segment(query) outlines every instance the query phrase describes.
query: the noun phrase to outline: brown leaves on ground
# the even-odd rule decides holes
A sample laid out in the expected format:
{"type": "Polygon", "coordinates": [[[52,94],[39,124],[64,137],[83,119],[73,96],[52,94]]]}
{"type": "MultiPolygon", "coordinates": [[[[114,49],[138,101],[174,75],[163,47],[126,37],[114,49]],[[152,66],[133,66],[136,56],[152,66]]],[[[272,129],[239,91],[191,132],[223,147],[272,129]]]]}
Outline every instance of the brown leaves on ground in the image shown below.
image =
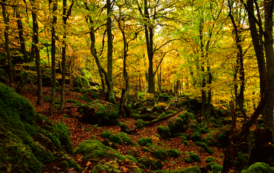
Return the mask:
{"type": "MultiPolygon", "coordinates": [[[[167,162],[163,162],[163,169],[171,169],[169,170],[181,169],[192,166],[197,166],[201,167],[206,165],[205,157],[212,156],[218,159],[217,163],[222,165],[223,161],[223,153],[222,149],[215,147],[210,147],[215,152],[212,155],[207,153],[202,149],[194,144],[190,139],[189,146],[184,145],[182,141],[179,137],[172,138],[172,141],[165,140],[161,140],[154,134],[157,134],[157,126],[164,125],[168,125],[168,121],[177,118],[179,113],[173,117],[169,120],[157,123],[152,126],[141,129],[137,129],[137,135],[129,135],[133,142],[138,142],[138,139],[145,137],[151,137],[155,145],[167,149],[178,149],[181,154],[178,158],[167,158],[167,162]],[[187,163],[184,161],[184,157],[186,157],[183,152],[189,152],[191,151],[196,153],[201,157],[201,162],[187,163]]],[[[95,138],[103,142],[104,139],[100,137],[101,132],[108,130],[115,134],[120,133],[120,126],[109,126],[99,127],[87,124],[83,124],[77,120],[74,116],[81,116],[79,112],[77,112],[77,107],[72,105],[73,103],[65,102],[65,110],[60,115],[56,107],[52,116],[49,116],[47,113],[49,109],[50,103],[44,101],[45,95],[50,95],[50,87],[43,87],[43,94],[42,105],[38,106],[35,104],[37,99],[36,94],[33,90],[26,90],[23,95],[24,96],[31,101],[34,106],[36,111],[46,116],[55,123],[59,123],[60,122],[66,124],[71,134],[70,138],[74,148],[80,143],[86,140],[90,140],[92,135],[97,137],[95,138]],[[63,115],[66,114],[67,118],[63,115]]],[[[137,147],[129,145],[119,145],[117,149],[119,151],[123,154],[128,154],[129,150],[135,153],[139,153],[140,157],[144,157],[153,158],[151,154],[142,150],[142,146],[137,147]]],[[[78,155],[74,158],[80,165],[90,169],[84,169],[86,170],[90,170],[98,163],[90,162],[90,161],[83,163],[82,157],[78,155]]],[[[65,95],[65,100],[70,99],[76,100],[82,103],[87,103],[82,100],[78,100],[78,97],[82,94],[70,91],[68,95],[65,95]]],[[[120,118],[119,120],[125,123],[130,128],[134,128],[136,120],[129,118],[120,118]]],[[[121,164],[120,171],[127,172],[131,168],[121,164]]],[[[56,96],[57,102],[61,94],[57,91],[56,96]]],[[[73,168],[66,171],[69,173],[73,173],[73,168]]],[[[192,134],[188,129],[185,133],[192,134]]]]}

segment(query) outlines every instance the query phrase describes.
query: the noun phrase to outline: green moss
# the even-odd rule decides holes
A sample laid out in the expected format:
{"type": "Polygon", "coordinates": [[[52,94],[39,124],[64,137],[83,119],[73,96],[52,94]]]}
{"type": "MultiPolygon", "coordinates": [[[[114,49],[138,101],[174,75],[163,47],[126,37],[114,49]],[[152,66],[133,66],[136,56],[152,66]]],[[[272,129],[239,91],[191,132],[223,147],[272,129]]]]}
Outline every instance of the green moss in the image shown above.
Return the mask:
{"type": "Polygon", "coordinates": [[[140,119],[138,119],[135,123],[138,128],[142,128],[143,127],[147,124],[144,120],[140,119]]]}
{"type": "MultiPolygon", "coordinates": [[[[189,139],[190,135],[185,133],[184,134],[182,134],[182,137],[185,137],[186,140],[188,140],[189,139]]],[[[180,138],[181,138],[181,137],[180,138]]]]}
{"type": "Polygon", "coordinates": [[[79,103],[79,102],[72,99],[67,99],[66,102],[75,103],[79,103]]]}
{"type": "Polygon", "coordinates": [[[166,116],[166,113],[164,112],[160,114],[158,118],[160,118],[166,116]]]}
{"type": "Polygon", "coordinates": [[[195,123],[191,123],[190,126],[190,128],[192,132],[196,132],[201,133],[201,128],[195,123]]]}
{"type": "Polygon", "coordinates": [[[201,141],[201,137],[200,133],[196,132],[191,136],[191,140],[194,142],[199,141],[201,141]]]}
{"type": "Polygon", "coordinates": [[[174,157],[175,158],[180,156],[180,154],[179,150],[174,149],[170,149],[165,152],[167,152],[169,157],[174,157]]]}
{"type": "Polygon", "coordinates": [[[190,157],[192,160],[197,162],[201,162],[199,155],[195,154],[196,153],[192,153],[191,152],[190,157]]]}
{"type": "Polygon", "coordinates": [[[247,170],[244,170],[240,173],[274,173],[274,169],[269,166],[268,164],[261,162],[257,162],[250,166],[249,167],[247,170]]]}
{"type": "Polygon", "coordinates": [[[166,151],[162,148],[161,147],[157,147],[156,150],[155,150],[151,152],[154,157],[160,159],[161,160],[165,160],[168,155],[166,151]]]}
{"type": "Polygon", "coordinates": [[[218,173],[222,171],[223,170],[223,166],[218,164],[214,162],[209,163],[211,166],[211,170],[212,168],[213,173],[218,173]]]}
{"type": "Polygon", "coordinates": [[[158,126],[157,129],[157,131],[161,137],[165,139],[169,137],[170,136],[171,136],[170,128],[167,126],[158,126]]]}
{"type": "Polygon", "coordinates": [[[120,135],[116,134],[117,135],[111,135],[109,136],[109,140],[115,143],[117,143],[121,145],[125,144],[124,143],[120,135]]]}
{"type": "Polygon", "coordinates": [[[190,163],[194,162],[193,161],[192,158],[188,157],[186,157],[184,158],[185,162],[190,163]]]}
{"type": "Polygon", "coordinates": [[[28,123],[24,123],[25,130],[27,131],[30,136],[32,136],[36,134],[36,128],[28,123]]]}
{"type": "Polygon", "coordinates": [[[201,171],[199,167],[198,166],[194,166],[192,167],[186,168],[181,171],[181,173],[201,173],[201,171]]]}
{"type": "Polygon", "coordinates": [[[144,157],[141,158],[140,159],[139,157],[138,162],[143,165],[147,168],[153,170],[161,170],[163,166],[161,161],[159,160],[154,160],[150,158],[144,157]]]}
{"type": "Polygon", "coordinates": [[[142,150],[146,152],[150,152],[149,148],[145,147],[143,147],[142,150]]]}
{"type": "Polygon", "coordinates": [[[144,146],[146,146],[150,144],[153,144],[152,138],[148,137],[150,138],[142,138],[138,139],[138,141],[139,145],[144,146]]]}
{"type": "Polygon", "coordinates": [[[217,161],[218,160],[214,157],[210,156],[205,159],[206,163],[210,163],[211,162],[217,161]]]}
{"type": "Polygon", "coordinates": [[[204,141],[208,146],[212,146],[214,142],[212,138],[210,137],[206,137],[205,139],[204,137],[204,141]]]}
{"type": "Polygon", "coordinates": [[[184,124],[183,120],[182,118],[178,118],[174,120],[169,122],[168,127],[170,128],[170,132],[173,134],[174,133],[181,132],[185,132],[187,130],[187,126],[185,125],[184,124]]]}
{"type": "Polygon", "coordinates": [[[194,143],[198,146],[201,146],[205,151],[211,154],[213,154],[213,151],[209,148],[207,144],[203,142],[196,142],[194,143]]]}
{"type": "Polygon", "coordinates": [[[126,144],[132,145],[133,143],[131,139],[128,135],[129,134],[123,133],[125,132],[121,132],[116,135],[119,135],[121,137],[126,144]]]}
{"type": "Polygon", "coordinates": [[[100,136],[103,138],[108,138],[113,134],[111,132],[107,131],[103,131],[100,136]]]}

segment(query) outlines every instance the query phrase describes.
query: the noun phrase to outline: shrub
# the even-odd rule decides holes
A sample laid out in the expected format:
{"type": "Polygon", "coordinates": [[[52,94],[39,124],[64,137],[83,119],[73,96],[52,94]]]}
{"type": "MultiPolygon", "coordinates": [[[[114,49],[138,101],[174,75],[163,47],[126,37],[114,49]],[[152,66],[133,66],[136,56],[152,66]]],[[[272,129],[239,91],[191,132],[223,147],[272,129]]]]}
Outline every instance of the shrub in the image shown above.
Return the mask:
{"type": "Polygon", "coordinates": [[[171,136],[170,128],[167,126],[158,126],[157,129],[157,131],[162,138],[165,139],[169,137],[170,136],[171,136]]]}

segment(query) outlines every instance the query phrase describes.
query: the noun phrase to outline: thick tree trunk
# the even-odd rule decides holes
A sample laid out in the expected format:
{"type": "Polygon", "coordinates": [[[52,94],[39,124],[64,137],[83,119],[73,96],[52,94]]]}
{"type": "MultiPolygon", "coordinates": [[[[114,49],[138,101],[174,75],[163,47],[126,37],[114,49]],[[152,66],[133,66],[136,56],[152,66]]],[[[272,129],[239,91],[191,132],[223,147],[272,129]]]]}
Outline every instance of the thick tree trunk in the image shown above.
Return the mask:
{"type": "Polygon", "coordinates": [[[57,9],[57,1],[55,0],[53,2],[53,18],[51,34],[52,34],[51,47],[51,51],[52,67],[51,72],[52,70],[51,79],[52,88],[51,91],[51,101],[49,110],[49,114],[52,115],[53,113],[55,99],[56,85],[56,72],[55,65],[56,67],[55,61],[56,49],[55,32],[55,26],[57,22],[57,17],[55,13],[57,9]]]}
{"type": "Polygon", "coordinates": [[[264,43],[266,60],[267,67],[266,65],[267,73],[266,71],[267,79],[267,90],[268,98],[264,111],[263,115],[264,123],[264,130],[269,129],[272,133],[274,136],[273,129],[273,116],[274,96],[274,71],[273,42],[273,0],[264,0],[264,12],[265,20],[264,25],[265,23],[264,43]]]}
{"type": "MultiPolygon", "coordinates": [[[[9,70],[8,70],[10,82],[10,86],[13,87],[14,87],[14,79],[12,67],[12,61],[10,52],[9,43],[9,18],[7,14],[6,13],[6,9],[4,5],[2,5],[2,13],[5,25],[4,35],[5,39],[5,46],[7,53],[8,60],[8,64],[9,70]]],[[[5,3],[5,0],[4,1],[5,3]]]]}
{"type": "Polygon", "coordinates": [[[36,11],[37,10],[34,4],[34,2],[36,1],[32,0],[32,5],[33,9],[32,13],[33,25],[33,37],[35,45],[34,44],[36,59],[36,68],[37,72],[38,88],[38,93],[37,102],[36,104],[40,106],[42,102],[42,76],[40,64],[40,55],[38,45],[39,41],[38,34],[38,27],[36,11]]]}

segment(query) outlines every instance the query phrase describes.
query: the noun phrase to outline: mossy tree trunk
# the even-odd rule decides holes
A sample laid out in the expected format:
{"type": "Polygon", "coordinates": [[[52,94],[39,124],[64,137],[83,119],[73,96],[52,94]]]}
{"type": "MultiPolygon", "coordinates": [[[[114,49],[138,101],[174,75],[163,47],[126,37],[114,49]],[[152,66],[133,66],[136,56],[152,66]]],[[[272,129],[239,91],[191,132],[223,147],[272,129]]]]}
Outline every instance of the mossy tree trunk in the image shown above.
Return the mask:
{"type": "Polygon", "coordinates": [[[31,0],[32,4],[32,11],[33,29],[33,38],[35,45],[34,44],[36,59],[36,69],[37,73],[38,89],[37,101],[36,103],[37,105],[41,105],[42,101],[42,77],[40,63],[40,55],[38,45],[39,42],[38,33],[39,35],[38,30],[37,16],[36,14],[37,10],[35,6],[35,1],[33,0],[31,0]]]}
{"type": "Polygon", "coordinates": [[[50,104],[49,113],[51,116],[53,113],[54,105],[56,89],[56,71],[55,66],[56,45],[55,30],[55,26],[57,22],[57,17],[55,13],[57,9],[57,0],[55,0],[51,3],[53,3],[53,8],[52,10],[53,18],[51,32],[52,36],[51,45],[51,51],[52,65],[51,72],[52,70],[51,77],[51,86],[52,84],[51,92],[51,100],[50,104]]]}
{"type": "Polygon", "coordinates": [[[73,7],[74,2],[73,0],[69,8],[68,13],[67,10],[67,0],[63,0],[63,17],[64,31],[63,38],[62,55],[62,73],[61,90],[61,94],[60,109],[59,107],[60,112],[62,112],[64,107],[65,99],[65,84],[67,67],[66,64],[66,50],[67,46],[66,41],[66,34],[67,36],[66,29],[67,25],[66,23],[68,18],[71,14],[72,7],[73,7]]]}
{"type": "MultiPolygon", "coordinates": [[[[106,84],[108,88],[108,101],[113,103],[116,104],[116,101],[114,97],[112,81],[108,80],[110,79],[106,70],[104,69],[99,60],[95,46],[95,41],[96,43],[95,37],[96,39],[95,34],[94,23],[91,17],[89,15],[86,20],[89,25],[90,32],[91,44],[90,50],[91,48],[91,53],[94,57],[97,65],[99,69],[104,75],[106,84]]],[[[86,2],[84,2],[85,5],[87,10],[92,11],[88,6],[86,2]]]]}
{"type": "MultiPolygon", "coordinates": [[[[4,35],[5,41],[5,46],[7,54],[8,60],[8,64],[9,70],[8,70],[10,82],[10,86],[13,87],[14,87],[14,79],[12,65],[12,61],[9,45],[9,16],[6,12],[6,9],[3,3],[2,5],[2,13],[5,25],[4,35]]],[[[2,1],[5,3],[5,0],[2,1]]]]}
{"type": "MultiPolygon", "coordinates": [[[[23,32],[23,27],[19,11],[18,10],[20,9],[16,9],[17,26],[19,31],[19,35],[21,50],[22,51],[25,63],[28,63],[29,61],[29,60],[26,49],[24,37],[23,32]]],[[[22,93],[26,84],[28,80],[29,76],[27,72],[25,72],[20,81],[17,85],[16,90],[17,93],[20,94],[22,93]]],[[[28,66],[27,69],[29,69],[28,66]]]]}

